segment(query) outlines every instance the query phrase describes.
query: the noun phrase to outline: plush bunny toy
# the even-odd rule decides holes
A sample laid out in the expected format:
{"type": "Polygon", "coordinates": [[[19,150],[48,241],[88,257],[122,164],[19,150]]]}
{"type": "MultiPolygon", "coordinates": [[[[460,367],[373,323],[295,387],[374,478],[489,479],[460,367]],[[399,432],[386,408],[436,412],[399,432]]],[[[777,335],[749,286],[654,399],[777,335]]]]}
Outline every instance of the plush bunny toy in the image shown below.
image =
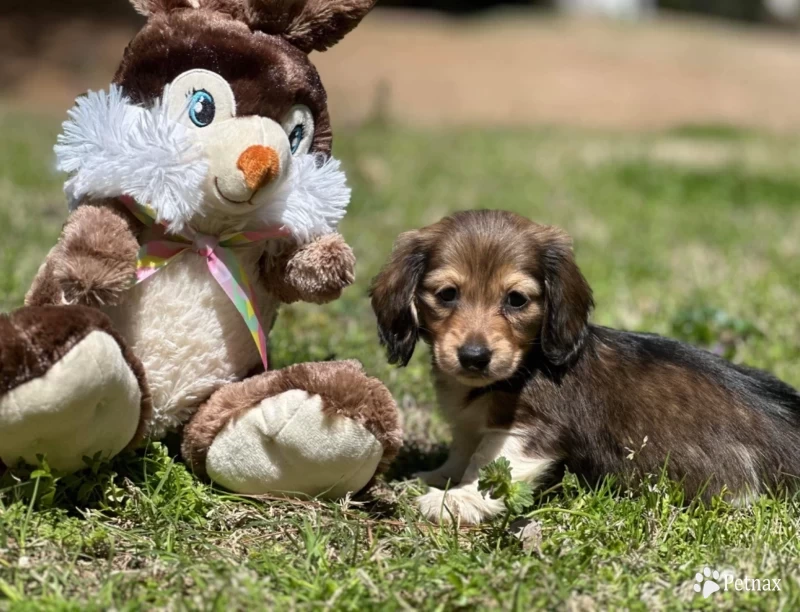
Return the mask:
{"type": "Polygon", "coordinates": [[[110,91],[84,96],[72,111],[56,150],[60,168],[70,175],[65,187],[73,209],[59,240],[40,269],[22,309],[0,319],[0,459],[8,465],[45,455],[50,465],[65,472],[82,468],[85,457],[109,456],[172,431],[182,431],[184,457],[196,472],[241,494],[290,493],[336,497],[360,490],[396,455],[401,439],[396,406],[385,386],[365,374],[357,362],[308,363],[256,374],[267,361],[266,335],[275,320],[279,304],[300,301],[321,303],[336,299],[353,278],[353,253],[335,231],[351,196],[338,162],[331,157],[331,134],[325,91],[307,53],[326,50],[351,30],[371,8],[374,0],[131,0],[148,22],[129,45],[110,91]]]}

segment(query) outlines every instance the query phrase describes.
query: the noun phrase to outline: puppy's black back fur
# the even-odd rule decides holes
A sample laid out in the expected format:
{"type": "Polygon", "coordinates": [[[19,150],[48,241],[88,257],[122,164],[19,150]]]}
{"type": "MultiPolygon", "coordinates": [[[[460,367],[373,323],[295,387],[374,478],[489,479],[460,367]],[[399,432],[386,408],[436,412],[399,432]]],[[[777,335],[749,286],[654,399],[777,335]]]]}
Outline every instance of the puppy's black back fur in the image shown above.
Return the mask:
{"type": "Polygon", "coordinates": [[[678,367],[688,367],[699,373],[704,373],[744,401],[776,418],[785,420],[796,426],[800,426],[800,392],[766,371],[732,363],[710,352],[679,341],[654,334],[626,332],[593,326],[593,332],[596,338],[609,344],[616,344],[622,356],[630,356],[631,361],[648,361],[670,363],[678,367]]]}
{"type": "Polygon", "coordinates": [[[527,422],[532,450],[562,457],[567,468],[593,482],[611,473],[624,478],[648,473],[657,475],[665,465],[671,478],[684,482],[689,495],[718,493],[725,487],[739,496],[800,477],[800,393],[766,372],[731,363],[711,353],[677,341],[651,334],[626,332],[590,325],[586,343],[573,363],[559,367],[548,364],[534,348],[517,378],[486,389],[519,392],[519,402],[511,421],[527,422]],[[541,436],[542,429],[552,430],[541,436]]]}

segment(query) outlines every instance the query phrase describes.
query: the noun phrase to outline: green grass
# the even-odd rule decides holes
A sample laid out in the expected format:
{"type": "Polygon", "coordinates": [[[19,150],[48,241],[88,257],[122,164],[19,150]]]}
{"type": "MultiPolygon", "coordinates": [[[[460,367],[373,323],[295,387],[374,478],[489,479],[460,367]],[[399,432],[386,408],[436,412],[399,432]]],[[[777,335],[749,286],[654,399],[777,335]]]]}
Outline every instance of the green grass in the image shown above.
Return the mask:
{"type": "MultiPolygon", "coordinates": [[[[415,513],[412,501],[422,488],[407,475],[442,456],[443,426],[435,414],[426,350],[422,347],[406,370],[385,365],[366,296],[368,281],[386,258],[395,235],[459,209],[495,206],[519,211],[539,221],[561,225],[575,237],[578,260],[594,288],[598,304],[595,320],[603,324],[675,335],[719,349],[736,360],[769,369],[795,386],[800,384],[800,140],[711,126],[640,135],[555,130],[418,131],[373,126],[338,136],[337,152],[345,161],[356,195],[342,231],[358,255],[358,283],[338,302],[326,307],[298,306],[284,311],[271,341],[275,366],[327,357],[358,358],[390,387],[404,412],[409,445],[386,481],[368,499],[338,504],[239,499],[195,480],[178,459],[175,443],[157,444],[76,477],[6,475],[0,495],[0,609],[131,609],[161,607],[176,609],[440,609],[490,607],[506,609],[800,609],[800,499],[762,497],[750,508],[683,503],[676,487],[655,479],[632,492],[620,493],[610,484],[590,491],[569,475],[561,487],[536,498],[523,542],[501,521],[470,531],[426,526],[415,513]],[[781,593],[724,593],[705,601],[692,590],[695,572],[707,566],[742,577],[781,578],[781,593]]],[[[0,124],[0,309],[16,308],[66,215],[58,176],[53,174],[50,150],[59,126],[53,120],[4,112],[0,124]]]]}

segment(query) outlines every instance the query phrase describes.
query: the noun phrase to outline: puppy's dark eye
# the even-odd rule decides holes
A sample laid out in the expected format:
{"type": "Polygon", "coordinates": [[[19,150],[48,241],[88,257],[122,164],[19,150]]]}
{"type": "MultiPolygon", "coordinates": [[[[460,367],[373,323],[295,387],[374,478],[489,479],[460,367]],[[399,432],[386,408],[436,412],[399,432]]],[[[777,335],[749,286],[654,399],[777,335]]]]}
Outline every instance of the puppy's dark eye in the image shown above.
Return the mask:
{"type": "Polygon", "coordinates": [[[527,297],[520,292],[512,291],[506,297],[506,306],[513,309],[520,309],[526,306],[529,301],[527,297]]]}
{"type": "Polygon", "coordinates": [[[441,290],[435,294],[440,303],[447,305],[452,305],[457,300],[458,296],[458,292],[456,288],[450,287],[441,290]]]}

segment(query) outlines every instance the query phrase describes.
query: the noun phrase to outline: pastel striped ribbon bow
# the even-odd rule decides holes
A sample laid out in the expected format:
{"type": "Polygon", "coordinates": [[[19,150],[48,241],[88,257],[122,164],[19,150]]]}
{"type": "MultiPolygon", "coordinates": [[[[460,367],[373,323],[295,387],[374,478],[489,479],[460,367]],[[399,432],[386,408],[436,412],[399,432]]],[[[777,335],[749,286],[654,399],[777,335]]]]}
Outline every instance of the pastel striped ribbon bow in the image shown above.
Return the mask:
{"type": "MultiPolygon", "coordinates": [[[[241,314],[257,346],[264,368],[268,370],[267,343],[252,283],[234,248],[271,239],[289,236],[290,232],[282,227],[271,227],[260,231],[249,231],[233,233],[217,237],[202,234],[189,229],[176,233],[165,234],[170,239],[158,239],[146,242],[140,249],[137,260],[137,284],[141,283],[186,252],[191,252],[205,258],[210,272],[241,314]]],[[[121,201],[135,217],[148,227],[156,227],[156,214],[149,206],[143,205],[128,197],[122,197],[121,201]]]]}

